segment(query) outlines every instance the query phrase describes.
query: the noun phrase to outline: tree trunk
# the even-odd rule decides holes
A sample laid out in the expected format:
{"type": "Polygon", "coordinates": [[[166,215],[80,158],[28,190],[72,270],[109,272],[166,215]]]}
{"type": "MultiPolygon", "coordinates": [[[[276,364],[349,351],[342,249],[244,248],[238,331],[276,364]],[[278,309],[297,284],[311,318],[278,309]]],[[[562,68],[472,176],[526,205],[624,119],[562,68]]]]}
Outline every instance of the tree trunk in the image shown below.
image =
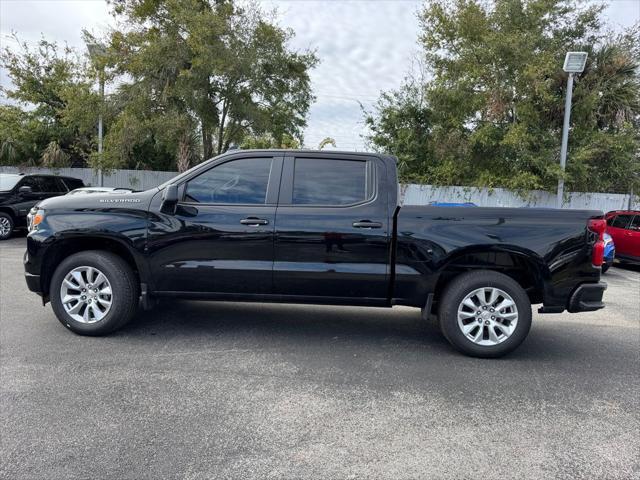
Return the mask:
{"type": "Polygon", "coordinates": [[[222,115],[218,129],[217,150],[217,155],[223,153],[223,145],[224,139],[225,125],[227,114],[227,105],[226,100],[223,104],[222,115]]]}
{"type": "Polygon", "coordinates": [[[184,133],[181,137],[179,141],[176,163],[179,172],[183,172],[189,169],[190,165],[191,157],[191,144],[188,133],[184,133]]]}
{"type": "Polygon", "coordinates": [[[203,151],[203,160],[207,160],[213,156],[212,135],[210,127],[203,122],[201,122],[202,137],[203,151]]]}

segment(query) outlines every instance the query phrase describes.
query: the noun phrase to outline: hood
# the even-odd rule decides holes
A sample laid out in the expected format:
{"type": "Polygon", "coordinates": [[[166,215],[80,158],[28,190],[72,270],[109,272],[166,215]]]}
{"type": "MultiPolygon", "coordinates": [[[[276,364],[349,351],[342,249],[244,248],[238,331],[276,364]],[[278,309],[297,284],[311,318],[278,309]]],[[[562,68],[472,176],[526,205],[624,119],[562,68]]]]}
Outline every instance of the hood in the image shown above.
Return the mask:
{"type": "Polygon", "coordinates": [[[46,210],[65,209],[113,209],[117,208],[136,209],[142,209],[147,210],[151,199],[158,191],[156,187],[149,190],[138,192],[121,191],[113,192],[97,193],[78,195],[67,195],[49,198],[38,203],[38,207],[46,210]]]}

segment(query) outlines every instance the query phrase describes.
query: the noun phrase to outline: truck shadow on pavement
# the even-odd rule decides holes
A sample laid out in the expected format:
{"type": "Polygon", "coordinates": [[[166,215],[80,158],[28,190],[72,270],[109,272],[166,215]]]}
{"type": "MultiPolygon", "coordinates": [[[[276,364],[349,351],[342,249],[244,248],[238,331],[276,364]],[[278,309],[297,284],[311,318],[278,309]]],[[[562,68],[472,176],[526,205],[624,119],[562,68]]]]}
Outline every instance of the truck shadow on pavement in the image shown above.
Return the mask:
{"type": "MultiPolygon", "coordinates": [[[[418,309],[401,309],[351,308],[308,305],[214,302],[203,302],[183,300],[164,301],[150,311],[139,311],[137,318],[115,335],[141,339],[149,337],[190,348],[210,348],[221,343],[232,344],[234,348],[261,349],[280,349],[284,351],[311,350],[317,353],[327,346],[337,346],[357,354],[375,355],[381,353],[400,356],[417,352],[421,355],[467,358],[455,351],[441,334],[435,321],[423,322],[418,309]]],[[[578,340],[564,328],[537,327],[535,320],[530,335],[520,347],[503,359],[513,361],[535,359],[579,358],[588,352],[592,341],[578,340]]],[[[601,342],[601,338],[594,334],[592,342],[601,342]]]]}

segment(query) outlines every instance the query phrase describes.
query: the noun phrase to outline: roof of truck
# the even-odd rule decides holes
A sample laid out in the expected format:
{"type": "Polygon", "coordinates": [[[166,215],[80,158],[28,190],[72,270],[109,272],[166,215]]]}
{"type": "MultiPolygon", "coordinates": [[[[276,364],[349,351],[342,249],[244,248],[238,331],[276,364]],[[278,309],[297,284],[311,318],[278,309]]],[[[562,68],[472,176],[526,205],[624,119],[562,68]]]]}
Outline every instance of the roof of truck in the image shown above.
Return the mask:
{"type": "Polygon", "coordinates": [[[328,150],[306,149],[234,149],[228,151],[221,155],[240,153],[249,153],[253,152],[260,153],[268,152],[286,154],[293,154],[297,155],[299,154],[344,155],[370,155],[387,158],[397,162],[396,157],[386,154],[374,152],[349,151],[345,150],[328,150]]]}

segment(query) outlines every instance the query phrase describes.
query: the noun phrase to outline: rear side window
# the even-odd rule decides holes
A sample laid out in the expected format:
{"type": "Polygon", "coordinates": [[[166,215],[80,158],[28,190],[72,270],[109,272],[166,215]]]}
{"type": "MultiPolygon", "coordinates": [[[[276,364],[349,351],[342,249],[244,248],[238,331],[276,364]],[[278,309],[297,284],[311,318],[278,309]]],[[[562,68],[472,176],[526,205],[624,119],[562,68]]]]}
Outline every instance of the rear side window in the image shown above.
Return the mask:
{"type": "Polygon", "coordinates": [[[53,193],[62,192],[62,187],[57,182],[55,177],[37,177],[39,182],[41,186],[41,192],[53,193]]]}
{"type": "Polygon", "coordinates": [[[57,191],[66,193],[68,191],[67,187],[61,178],[56,178],[57,191]]]}
{"type": "Polygon", "coordinates": [[[372,192],[367,174],[368,170],[367,161],[347,160],[338,160],[302,158],[295,158],[292,204],[301,205],[315,205],[334,206],[355,204],[370,199],[372,192]]]}
{"type": "Polygon", "coordinates": [[[77,188],[81,188],[85,186],[82,180],[73,178],[63,178],[61,179],[69,191],[73,190],[77,188]]]}
{"type": "Polygon", "coordinates": [[[611,219],[609,225],[613,227],[620,228],[626,228],[631,218],[631,215],[618,215],[611,219]]]}
{"type": "Polygon", "coordinates": [[[256,158],[254,159],[240,159],[231,161],[215,166],[187,183],[185,191],[185,200],[189,202],[216,204],[265,204],[266,196],[271,168],[272,158],[256,158]]]}
{"type": "Polygon", "coordinates": [[[640,230],[640,215],[636,215],[633,220],[629,226],[629,229],[634,230],[640,230]]]}

